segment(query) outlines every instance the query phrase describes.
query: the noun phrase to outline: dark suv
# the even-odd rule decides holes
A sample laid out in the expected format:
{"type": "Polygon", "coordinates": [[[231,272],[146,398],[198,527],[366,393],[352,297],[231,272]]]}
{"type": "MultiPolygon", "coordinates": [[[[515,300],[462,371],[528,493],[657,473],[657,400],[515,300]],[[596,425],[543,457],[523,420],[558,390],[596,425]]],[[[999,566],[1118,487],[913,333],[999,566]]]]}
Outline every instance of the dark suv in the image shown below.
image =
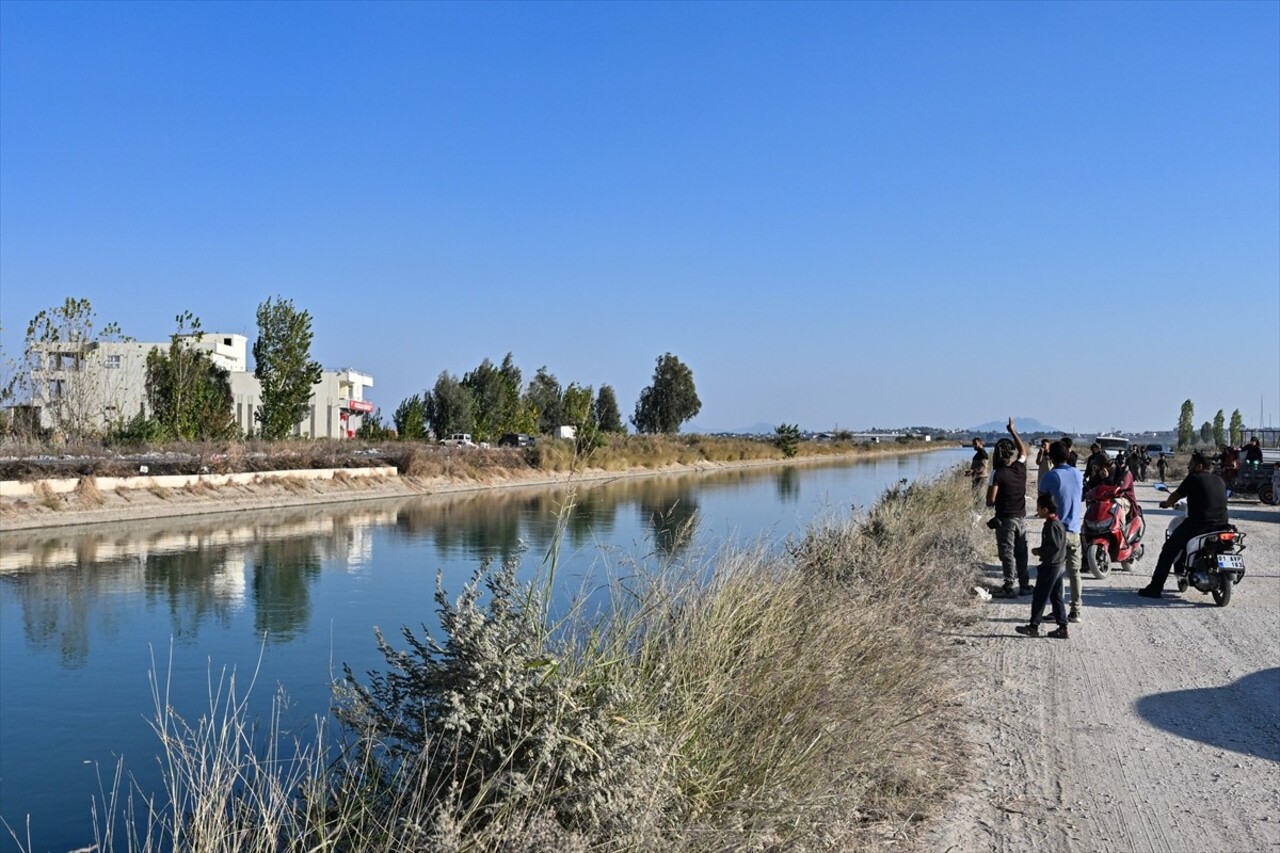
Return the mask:
{"type": "Polygon", "coordinates": [[[534,438],[526,434],[506,433],[501,436],[497,443],[498,447],[525,447],[532,446],[535,442],[534,438]]]}

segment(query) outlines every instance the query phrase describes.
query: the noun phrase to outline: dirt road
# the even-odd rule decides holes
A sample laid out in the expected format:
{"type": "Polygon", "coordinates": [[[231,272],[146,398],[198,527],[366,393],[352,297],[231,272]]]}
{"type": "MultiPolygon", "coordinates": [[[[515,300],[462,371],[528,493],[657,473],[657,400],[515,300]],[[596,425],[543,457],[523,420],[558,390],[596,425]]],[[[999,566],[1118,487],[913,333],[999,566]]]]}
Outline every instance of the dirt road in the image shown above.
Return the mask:
{"type": "MultiPolygon", "coordinates": [[[[969,779],[922,840],[922,849],[955,853],[1045,851],[1169,851],[1237,853],[1280,850],[1280,508],[1243,501],[1230,503],[1231,520],[1247,533],[1247,573],[1227,608],[1215,607],[1207,594],[1175,592],[1158,601],[1139,598],[1135,591],[1147,582],[1173,512],[1157,507],[1162,494],[1141,483],[1137,493],[1146,513],[1148,552],[1132,574],[1115,572],[1102,582],[1085,576],[1083,622],[1071,626],[1071,640],[1020,637],[1012,629],[1028,620],[1030,599],[996,600],[977,606],[974,620],[955,629],[956,641],[973,647],[971,689],[963,698],[972,758],[969,779]]],[[[1038,545],[1039,522],[1029,518],[1029,529],[1038,545]]]]}

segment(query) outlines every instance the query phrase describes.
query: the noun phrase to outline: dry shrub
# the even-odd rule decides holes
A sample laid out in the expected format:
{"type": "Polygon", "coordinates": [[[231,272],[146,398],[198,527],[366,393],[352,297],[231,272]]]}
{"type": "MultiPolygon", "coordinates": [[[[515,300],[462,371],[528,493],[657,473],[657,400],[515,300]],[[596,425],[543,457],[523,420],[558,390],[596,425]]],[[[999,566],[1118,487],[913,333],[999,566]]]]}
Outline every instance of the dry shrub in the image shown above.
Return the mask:
{"type": "Polygon", "coordinates": [[[117,485],[114,490],[115,494],[126,502],[131,502],[130,490],[121,485],[117,485]]]}
{"type": "Polygon", "coordinates": [[[46,481],[42,481],[35,482],[35,494],[40,504],[51,510],[57,511],[62,508],[62,501],[53,491],[46,481]]]}
{"type": "Polygon", "coordinates": [[[203,480],[196,480],[189,483],[184,487],[184,491],[191,495],[198,497],[208,496],[216,493],[215,487],[207,481],[203,480]]]}
{"type": "Polygon", "coordinates": [[[288,476],[274,479],[273,482],[294,494],[300,494],[311,490],[311,481],[305,479],[297,476],[288,476]]]}
{"type": "Polygon", "coordinates": [[[147,491],[148,491],[159,500],[168,500],[171,495],[170,489],[153,483],[147,487],[147,491]]]}
{"type": "Polygon", "coordinates": [[[97,484],[96,478],[92,476],[83,476],[79,479],[75,491],[82,507],[97,507],[102,505],[104,500],[97,484]]]}

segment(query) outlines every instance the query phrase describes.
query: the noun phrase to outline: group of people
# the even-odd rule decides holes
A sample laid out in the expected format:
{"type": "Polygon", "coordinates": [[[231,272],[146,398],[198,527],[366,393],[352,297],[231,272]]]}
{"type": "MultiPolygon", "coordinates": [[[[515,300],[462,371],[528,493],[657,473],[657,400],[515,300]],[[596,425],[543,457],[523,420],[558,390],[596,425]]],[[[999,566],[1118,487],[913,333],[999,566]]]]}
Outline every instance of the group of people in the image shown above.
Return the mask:
{"type": "MultiPolygon", "coordinates": [[[[1082,527],[1084,495],[1097,486],[1110,486],[1124,513],[1142,512],[1133,489],[1136,476],[1123,450],[1115,459],[1094,443],[1083,474],[1079,471],[1070,436],[1042,441],[1036,462],[1038,467],[1036,514],[1043,522],[1039,547],[1028,549],[1026,522],[1027,459],[1029,450],[1010,417],[1006,428],[1011,438],[997,441],[993,459],[981,438],[973,438],[974,455],[967,473],[976,488],[986,487],[986,505],[994,509],[994,517],[988,524],[995,532],[1004,585],[995,595],[1008,598],[1031,594],[1030,622],[1016,627],[1018,634],[1040,636],[1046,604],[1058,626],[1046,636],[1069,639],[1069,624],[1082,621],[1081,578],[1082,527]],[[1033,587],[1030,580],[1029,555],[1040,558],[1033,587]],[[1064,579],[1069,587],[1069,599],[1063,599],[1064,579]]],[[[1187,518],[1172,532],[1161,551],[1149,585],[1138,591],[1145,598],[1160,598],[1175,558],[1193,536],[1227,526],[1227,487],[1223,479],[1212,472],[1209,460],[1201,453],[1193,453],[1189,462],[1187,478],[1160,505],[1167,509],[1185,497],[1188,503],[1187,518]]],[[[1162,453],[1156,463],[1162,480],[1166,477],[1168,462],[1162,453]]]]}
{"type": "Polygon", "coordinates": [[[1219,460],[1221,475],[1229,488],[1234,489],[1236,480],[1242,467],[1256,471],[1261,466],[1263,459],[1263,454],[1259,438],[1255,436],[1242,448],[1238,448],[1228,444],[1221,445],[1219,460]]]}

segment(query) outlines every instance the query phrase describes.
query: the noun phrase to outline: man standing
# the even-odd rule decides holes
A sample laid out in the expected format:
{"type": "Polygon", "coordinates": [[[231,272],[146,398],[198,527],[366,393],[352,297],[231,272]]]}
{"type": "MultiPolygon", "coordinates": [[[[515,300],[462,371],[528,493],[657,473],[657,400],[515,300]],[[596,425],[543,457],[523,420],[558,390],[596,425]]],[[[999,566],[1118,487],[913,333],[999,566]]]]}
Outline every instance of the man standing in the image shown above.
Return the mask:
{"type": "Polygon", "coordinates": [[[995,508],[997,545],[1003,571],[1004,583],[1000,594],[1004,597],[1032,594],[1028,565],[1028,549],[1025,526],[1026,508],[1026,464],[1028,448],[1017,432],[1011,416],[1006,427],[1012,437],[1015,448],[1004,453],[997,447],[994,478],[987,492],[986,505],[995,508]],[[1016,592],[1014,585],[1015,575],[1017,580],[1016,592]]]}
{"type": "Polygon", "coordinates": [[[1161,453],[1157,461],[1157,468],[1159,480],[1162,482],[1166,479],[1168,471],[1168,463],[1165,454],[1161,453]]]}
{"type": "Polygon", "coordinates": [[[1080,471],[1068,463],[1068,449],[1060,442],[1052,442],[1049,448],[1049,455],[1054,467],[1039,481],[1038,495],[1050,494],[1054,496],[1059,518],[1067,532],[1065,548],[1065,570],[1070,589],[1070,606],[1067,621],[1080,622],[1082,606],[1081,561],[1082,556],[1080,532],[1083,513],[1082,508],[1083,479],[1080,471]]]}
{"type": "Polygon", "coordinates": [[[986,485],[988,460],[988,455],[984,448],[983,440],[979,437],[973,437],[972,446],[975,452],[972,458],[971,465],[968,473],[971,477],[974,489],[979,489],[986,485]]]}
{"type": "Polygon", "coordinates": [[[1176,490],[1160,503],[1161,508],[1170,508],[1183,498],[1187,500],[1187,516],[1169,535],[1161,551],[1149,585],[1139,590],[1138,595],[1148,598],[1162,598],[1162,589],[1177,556],[1194,536],[1226,528],[1228,524],[1226,484],[1218,475],[1211,473],[1208,460],[1201,452],[1192,453],[1188,466],[1189,473],[1176,490]]]}

